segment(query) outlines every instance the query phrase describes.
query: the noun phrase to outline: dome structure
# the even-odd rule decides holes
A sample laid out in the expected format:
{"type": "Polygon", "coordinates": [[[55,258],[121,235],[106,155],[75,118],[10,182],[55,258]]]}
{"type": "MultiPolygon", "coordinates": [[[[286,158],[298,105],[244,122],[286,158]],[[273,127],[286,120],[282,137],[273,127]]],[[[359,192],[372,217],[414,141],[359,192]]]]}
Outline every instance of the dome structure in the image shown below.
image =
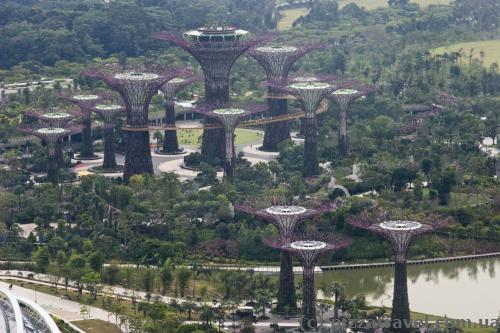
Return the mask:
{"type": "Polygon", "coordinates": [[[37,304],[27,299],[17,296],[13,293],[3,288],[0,288],[0,332],[13,333],[61,333],[55,322],[47,312],[37,304]]]}

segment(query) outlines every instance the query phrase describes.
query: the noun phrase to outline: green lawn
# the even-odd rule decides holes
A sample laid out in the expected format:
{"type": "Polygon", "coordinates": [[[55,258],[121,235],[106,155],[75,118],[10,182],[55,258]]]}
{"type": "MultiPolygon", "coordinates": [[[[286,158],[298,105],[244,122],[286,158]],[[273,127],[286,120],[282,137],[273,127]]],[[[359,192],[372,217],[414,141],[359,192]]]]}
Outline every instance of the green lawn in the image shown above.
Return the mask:
{"type": "Polygon", "coordinates": [[[76,321],[72,322],[72,324],[83,330],[88,333],[121,333],[122,331],[115,325],[108,322],[103,321],[99,320],[83,320],[79,321],[76,321]]]}
{"type": "MultiPolygon", "coordinates": [[[[281,11],[282,17],[278,24],[278,30],[283,31],[291,29],[293,22],[301,16],[306,15],[309,9],[303,8],[295,8],[281,11]]],[[[367,10],[373,10],[382,7],[388,6],[388,0],[339,0],[339,6],[342,7],[350,3],[356,3],[359,7],[363,7],[367,10]]],[[[411,0],[411,2],[416,3],[422,8],[424,8],[434,4],[447,5],[449,4],[451,0],[411,0]]]]}
{"type": "Polygon", "coordinates": [[[434,54],[441,54],[453,52],[459,52],[462,48],[465,56],[462,60],[463,63],[468,63],[468,59],[471,49],[473,50],[473,57],[479,59],[481,51],[485,52],[484,66],[488,67],[495,62],[500,65],[500,40],[489,40],[487,41],[480,41],[474,42],[458,43],[434,49],[432,52],[434,54]]]}
{"type": "MultiPolygon", "coordinates": [[[[178,139],[180,145],[194,146],[198,146],[201,142],[201,138],[202,130],[186,130],[178,131],[178,139]]],[[[250,130],[242,129],[237,129],[235,133],[236,133],[235,144],[245,144],[256,143],[263,139],[262,134],[263,133],[250,130]]]]}
{"type": "MultiPolygon", "coordinates": [[[[350,3],[356,3],[359,7],[363,7],[367,10],[373,10],[382,7],[388,6],[388,0],[340,0],[339,2],[340,8],[350,3]]],[[[450,0],[411,0],[412,3],[416,3],[422,8],[428,7],[430,5],[435,4],[448,5],[450,2],[450,0]]]]}
{"type": "Polygon", "coordinates": [[[280,21],[278,23],[278,30],[281,31],[288,30],[292,28],[292,26],[293,22],[301,16],[306,15],[308,11],[308,9],[304,8],[297,8],[293,9],[285,10],[281,11],[282,17],[280,21]]]}

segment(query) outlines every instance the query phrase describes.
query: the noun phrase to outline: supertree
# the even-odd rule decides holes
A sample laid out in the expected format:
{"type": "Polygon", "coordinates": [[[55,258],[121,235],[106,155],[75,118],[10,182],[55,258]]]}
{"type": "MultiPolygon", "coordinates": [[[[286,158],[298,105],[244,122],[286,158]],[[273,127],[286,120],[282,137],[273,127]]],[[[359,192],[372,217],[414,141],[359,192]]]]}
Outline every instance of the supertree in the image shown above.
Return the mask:
{"type": "MultiPolygon", "coordinates": [[[[256,47],[249,50],[248,54],[256,60],[263,68],[266,73],[268,81],[272,82],[287,83],[289,73],[293,65],[306,54],[314,50],[323,48],[324,44],[310,44],[302,46],[266,46],[256,47]]],[[[278,148],[278,144],[286,140],[290,139],[289,121],[282,121],[269,124],[265,126],[265,131],[262,149],[269,151],[276,151],[278,148]]],[[[288,102],[287,97],[272,87],[268,87],[268,96],[267,100],[269,108],[266,115],[268,117],[273,117],[288,114],[288,102]]]]}
{"type": "Polygon", "coordinates": [[[80,154],[76,156],[77,159],[90,160],[99,158],[100,157],[94,154],[93,145],[91,123],[91,107],[92,107],[101,100],[100,96],[93,94],[81,94],[77,95],[66,97],[67,100],[73,103],[78,106],[81,112],[82,120],[83,127],[81,135],[81,143],[80,154]]]}
{"type": "Polygon", "coordinates": [[[387,213],[380,212],[369,213],[364,216],[351,216],[347,218],[347,222],[354,227],[367,230],[386,239],[390,244],[394,252],[395,258],[395,264],[394,287],[391,322],[391,331],[398,332],[408,332],[411,328],[404,323],[410,323],[410,312],[408,296],[407,279],[407,254],[412,244],[419,238],[438,229],[446,227],[454,221],[450,218],[436,217],[432,217],[433,222],[429,224],[410,220],[402,218],[400,219],[391,218],[387,213]]]}
{"type": "Polygon", "coordinates": [[[268,85],[276,90],[294,95],[302,105],[305,113],[304,122],[304,131],[305,137],[303,163],[303,177],[309,177],[318,175],[320,171],[319,166],[317,150],[317,126],[316,111],[321,101],[330,93],[338,88],[338,83],[331,83],[316,81],[306,81],[308,82],[281,83],[269,82],[268,85]]]}
{"type": "Polygon", "coordinates": [[[340,89],[336,90],[332,92],[328,95],[329,99],[336,103],[340,108],[338,121],[339,121],[338,137],[339,153],[342,156],[348,156],[349,152],[348,144],[347,131],[347,114],[350,104],[357,99],[363,96],[365,96],[376,91],[378,87],[367,85],[362,85],[356,88],[340,89]]]}
{"type": "Polygon", "coordinates": [[[76,126],[63,128],[57,127],[36,127],[28,125],[22,125],[17,129],[23,132],[28,133],[37,137],[44,141],[46,143],[48,151],[48,165],[47,180],[54,183],[58,183],[59,173],[59,166],[57,158],[56,147],[57,142],[63,139],[64,137],[72,134],[82,130],[82,126],[76,126]]]}
{"type": "Polygon", "coordinates": [[[179,77],[168,81],[161,87],[161,91],[165,99],[165,124],[167,128],[164,133],[163,149],[158,153],[167,154],[178,154],[183,151],[178,145],[177,130],[169,130],[168,127],[175,127],[175,107],[174,98],[179,91],[191,84],[200,80],[201,77],[194,75],[183,77],[179,77]]]}
{"type": "MultiPolygon", "coordinates": [[[[25,116],[39,120],[42,123],[47,127],[52,128],[64,128],[67,124],[78,116],[76,112],[72,110],[56,111],[52,111],[34,110],[23,113],[25,116]]],[[[57,162],[60,168],[64,165],[64,159],[62,150],[63,146],[62,138],[55,143],[56,155],[57,162]]]]}
{"type": "Polygon", "coordinates": [[[98,104],[91,109],[91,110],[100,116],[104,123],[105,130],[104,131],[104,157],[102,167],[102,171],[115,171],[121,169],[116,163],[115,150],[115,137],[114,135],[115,123],[117,119],[125,110],[123,106],[116,104],[98,104]]]}
{"type": "MultiPolygon", "coordinates": [[[[292,239],[294,234],[297,229],[304,221],[315,218],[326,212],[332,212],[341,206],[339,202],[323,204],[319,206],[313,202],[306,202],[302,201],[296,204],[289,202],[280,203],[274,196],[271,201],[260,196],[256,202],[248,201],[242,204],[236,204],[235,209],[258,218],[273,225],[278,232],[278,238],[284,241],[292,239]],[[259,208],[264,205],[268,204],[272,202],[272,206],[268,206],[264,208],[259,208]]],[[[294,279],[293,266],[291,254],[285,251],[281,251],[280,258],[280,271],[277,310],[283,312],[287,308],[292,311],[297,308],[296,300],[294,279]]]]}
{"type": "MultiPolygon", "coordinates": [[[[263,34],[258,36],[250,37],[250,33],[247,31],[228,26],[209,26],[185,32],[182,36],[174,33],[162,32],[157,33],[156,36],[159,40],[170,42],[190,53],[199,63],[204,73],[205,81],[205,103],[221,106],[229,103],[229,77],[231,69],[236,60],[250,48],[257,44],[273,38],[275,34],[263,34]]],[[[224,132],[220,129],[207,129],[204,130],[202,144],[202,154],[207,160],[222,159],[224,155],[224,132]]],[[[206,123],[214,121],[209,118],[206,123]]]]}
{"type": "Polygon", "coordinates": [[[352,241],[347,237],[337,234],[303,233],[295,235],[290,239],[270,238],[264,240],[264,243],[269,246],[292,254],[301,262],[303,271],[302,290],[302,319],[301,328],[304,330],[313,330],[316,326],[316,294],[314,282],[314,275],[315,267],[322,254],[350,246],[352,241]]]}
{"type": "Polygon", "coordinates": [[[224,177],[229,180],[233,178],[234,172],[235,159],[234,142],[235,130],[238,124],[241,120],[254,114],[264,112],[267,108],[267,106],[258,104],[225,104],[222,108],[218,105],[200,105],[192,111],[205,115],[209,118],[214,118],[223,125],[225,142],[224,165],[223,163],[224,173],[224,177]]]}
{"type": "Polygon", "coordinates": [[[170,70],[162,68],[158,68],[144,71],[136,70],[132,70],[121,72],[110,72],[102,70],[88,69],[81,74],[88,77],[102,80],[114,90],[119,93],[124,103],[127,115],[126,125],[123,129],[127,132],[126,137],[126,146],[124,172],[123,176],[126,181],[133,175],[146,173],[153,174],[153,169],[150,146],[148,115],[149,104],[152,98],[158,91],[162,85],[176,77],[184,75],[185,71],[177,69],[170,70]]]}

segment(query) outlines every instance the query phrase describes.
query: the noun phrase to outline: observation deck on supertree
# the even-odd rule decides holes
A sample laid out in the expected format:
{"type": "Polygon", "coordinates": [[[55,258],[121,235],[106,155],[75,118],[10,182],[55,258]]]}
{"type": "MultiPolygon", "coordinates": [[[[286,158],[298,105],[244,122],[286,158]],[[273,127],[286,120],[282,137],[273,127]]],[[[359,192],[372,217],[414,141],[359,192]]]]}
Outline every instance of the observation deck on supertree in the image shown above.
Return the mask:
{"type": "Polygon", "coordinates": [[[338,140],[338,148],[340,156],[348,156],[349,152],[347,132],[347,113],[350,105],[357,99],[377,91],[377,87],[369,85],[360,85],[362,86],[335,90],[328,95],[329,99],[338,105],[340,108],[338,120],[339,121],[338,140]]]}
{"type": "MultiPolygon", "coordinates": [[[[315,218],[326,212],[332,212],[341,206],[337,203],[330,203],[314,208],[307,208],[301,205],[279,205],[274,201],[274,205],[264,208],[258,208],[259,204],[236,204],[235,209],[258,218],[273,225],[277,229],[279,238],[284,241],[292,239],[297,228],[306,220],[315,218]]],[[[296,300],[294,279],[293,266],[291,255],[285,251],[281,251],[280,260],[280,272],[277,311],[284,312],[286,308],[293,311],[297,307],[296,300]]]]}
{"type": "MultiPolygon", "coordinates": [[[[269,40],[276,35],[269,33],[251,37],[248,31],[243,30],[228,26],[208,26],[185,32],[183,35],[165,32],[160,32],[156,34],[156,38],[160,40],[170,42],[190,53],[199,63],[204,73],[205,81],[205,103],[212,104],[221,107],[229,102],[229,78],[231,69],[236,60],[249,49],[259,43],[269,40]]],[[[209,160],[216,158],[223,158],[224,154],[224,132],[220,129],[205,129],[203,133],[202,148],[201,153],[209,160]]],[[[214,121],[209,118],[206,123],[214,121]]]]}
{"type": "Polygon", "coordinates": [[[146,173],[153,174],[153,167],[151,155],[150,144],[148,114],[149,105],[152,98],[158,91],[162,85],[176,77],[181,76],[185,74],[185,70],[174,69],[170,70],[158,67],[159,68],[148,70],[132,70],[121,72],[111,72],[102,70],[88,69],[81,73],[85,76],[101,80],[120,94],[126,109],[127,117],[126,125],[124,129],[126,132],[126,143],[125,162],[123,178],[126,182],[133,175],[146,173]]]}
{"type": "Polygon", "coordinates": [[[100,158],[99,156],[94,154],[91,124],[91,107],[92,107],[101,100],[100,96],[93,94],[81,94],[77,95],[66,97],[67,100],[78,106],[81,112],[83,129],[81,135],[81,143],[80,154],[75,157],[77,159],[87,160],[91,160],[100,158]]]}
{"type": "Polygon", "coordinates": [[[382,213],[378,213],[360,217],[348,217],[347,222],[354,227],[367,230],[386,239],[390,243],[395,255],[395,266],[394,287],[391,322],[391,331],[398,332],[407,332],[412,329],[403,323],[410,323],[410,312],[408,296],[407,277],[407,254],[412,244],[419,238],[436,230],[447,227],[454,221],[450,218],[436,217],[432,217],[434,222],[429,224],[403,219],[393,219],[382,213]]]}
{"type": "Polygon", "coordinates": [[[91,109],[91,110],[100,116],[104,123],[104,157],[102,167],[103,171],[108,171],[118,170],[118,166],[116,162],[115,151],[115,138],[114,133],[115,125],[117,118],[126,110],[123,106],[116,104],[98,104],[91,109]]]}
{"type": "MultiPolygon", "coordinates": [[[[192,75],[184,77],[178,77],[166,82],[160,89],[165,99],[165,126],[175,128],[175,105],[174,98],[184,88],[196,82],[201,80],[201,77],[196,75],[192,75]]],[[[183,149],[179,147],[177,135],[177,130],[166,130],[164,132],[163,149],[157,153],[172,155],[178,154],[183,152],[183,149]]]]}
{"type": "Polygon", "coordinates": [[[331,83],[316,81],[307,81],[307,82],[277,83],[269,82],[268,86],[279,91],[291,94],[297,98],[303,107],[305,114],[303,122],[305,139],[304,145],[303,168],[303,176],[306,177],[316,176],[320,173],[317,149],[317,128],[316,111],[321,101],[331,92],[339,88],[338,83],[331,83]]]}
{"type": "MultiPolygon", "coordinates": [[[[258,62],[263,68],[266,73],[267,81],[272,82],[286,83],[291,69],[298,60],[311,51],[324,48],[324,44],[308,44],[310,45],[298,46],[276,45],[255,47],[249,50],[248,54],[258,62]]],[[[262,149],[266,151],[277,151],[278,144],[286,140],[290,139],[289,121],[283,121],[269,124],[265,126],[265,131],[262,149]]],[[[269,108],[266,115],[268,117],[284,115],[288,114],[288,99],[281,93],[272,87],[268,87],[268,96],[267,100],[269,108]]]]}
{"type": "Polygon", "coordinates": [[[337,234],[304,233],[293,236],[292,239],[285,240],[278,238],[273,238],[265,239],[264,243],[269,246],[290,253],[300,260],[303,270],[302,293],[302,312],[303,316],[302,321],[301,328],[306,331],[313,330],[317,326],[316,311],[316,293],[314,283],[314,273],[315,267],[319,259],[323,254],[347,247],[352,243],[350,238],[337,234]]]}
{"type": "Polygon", "coordinates": [[[76,126],[64,128],[52,127],[35,127],[26,125],[18,126],[18,130],[35,136],[46,142],[48,151],[48,165],[47,180],[54,183],[58,183],[59,170],[59,166],[57,156],[56,146],[58,141],[67,136],[82,130],[82,126],[76,126]]]}
{"type": "Polygon", "coordinates": [[[234,174],[235,159],[234,142],[234,133],[237,126],[240,121],[257,113],[262,113],[267,109],[267,105],[253,104],[228,104],[221,108],[216,105],[203,105],[196,108],[192,111],[205,115],[209,118],[215,118],[223,125],[224,131],[225,152],[224,153],[224,178],[231,180],[234,174]]]}

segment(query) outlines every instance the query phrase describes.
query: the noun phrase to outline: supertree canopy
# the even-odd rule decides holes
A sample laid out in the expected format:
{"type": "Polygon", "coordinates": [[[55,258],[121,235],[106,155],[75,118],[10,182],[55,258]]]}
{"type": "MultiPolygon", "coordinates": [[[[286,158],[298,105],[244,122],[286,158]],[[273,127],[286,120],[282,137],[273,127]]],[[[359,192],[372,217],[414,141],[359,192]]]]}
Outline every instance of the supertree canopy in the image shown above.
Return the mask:
{"type": "Polygon", "coordinates": [[[364,86],[356,87],[356,89],[353,88],[341,89],[336,90],[330,93],[328,97],[340,107],[339,118],[338,117],[339,125],[338,135],[339,155],[346,157],[349,153],[347,134],[347,112],[349,108],[350,104],[358,98],[365,96],[376,91],[378,89],[374,86],[370,86],[366,85],[364,86]]]}
{"type": "MultiPolygon", "coordinates": [[[[335,211],[340,205],[336,203],[330,203],[314,208],[307,208],[303,206],[304,202],[300,205],[288,204],[279,204],[274,200],[274,205],[259,209],[260,203],[244,204],[236,204],[235,209],[256,217],[266,222],[270,223],[277,229],[279,238],[284,241],[293,239],[294,234],[298,227],[306,220],[314,218],[325,212],[335,211]]],[[[289,252],[281,251],[280,262],[280,279],[278,297],[277,311],[284,312],[286,308],[292,311],[297,308],[296,300],[294,278],[292,258],[289,252]]]]}
{"type": "Polygon", "coordinates": [[[290,253],[300,260],[303,270],[302,293],[302,313],[303,315],[301,328],[304,330],[312,330],[317,326],[316,313],[316,293],[314,283],[314,275],[315,267],[321,255],[343,248],[348,247],[352,242],[349,238],[336,234],[303,233],[294,236],[290,239],[271,238],[264,240],[265,245],[290,253]]]}
{"type": "Polygon", "coordinates": [[[320,174],[317,150],[317,144],[316,135],[317,137],[316,111],[321,101],[330,93],[338,88],[337,84],[315,81],[308,81],[306,82],[295,82],[288,84],[275,83],[271,82],[268,85],[280,91],[294,95],[302,105],[305,113],[304,122],[304,133],[305,137],[303,163],[303,173],[304,177],[310,177],[320,174]]]}
{"type": "MultiPolygon", "coordinates": [[[[190,76],[175,78],[167,82],[161,87],[161,91],[165,99],[165,123],[166,127],[175,127],[175,107],[174,98],[182,89],[195,82],[200,80],[200,76],[192,75],[190,76]]],[[[177,154],[183,151],[178,145],[177,130],[165,130],[164,134],[163,149],[158,152],[165,154],[177,154]]]]}
{"type": "Polygon", "coordinates": [[[101,100],[100,96],[93,94],[81,94],[65,98],[79,107],[81,112],[82,120],[83,127],[81,137],[82,135],[80,154],[76,156],[79,159],[93,159],[100,158],[94,154],[93,147],[92,133],[91,126],[91,107],[92,107],[101,100]]]}
{"type": "Polygon", "coordinates": [[[103,121],[105,129],[104,136],[104,157],[102,167],[103,170],[117,170],[118,166],[116,162],[115,151],[115,137],[114,135],[115,123],[117,119],[125,110],[123,106],[116,104],[98,104],[92,108],[92,111],[99,115],[103,121]]]}
{"type": "Polygon", "coordinates": [[[123,177],[126,181],[133,175],[147,173],[153,174],[153,168],[150,147],[148,112],[150,101],[160,88],[166,82],[184,74],[185,70],[171,70],[159,68],[153,71],[143,71],[133,70],[116,73],[109,73],[105,71],[90,69],[84,71],[82,74],[88,77],[99,79],[103,81],[120,94],[125,106],[127,117],[126,125],[124,129],[127,131],[126,138],[126,145],[124,173],[123,177]]]}
{"type": "Polygon", "coordinates": [[[57,158],[57,151],[56,146],[58,141],[62,140],[64,137],[82,130],[82,128],[78,126],[64,128],[52,127],[36,127],[24,125],[17,128],[20,129],[18,130],[28,133],[37,137],[44,141],[46,143],[48,151],[48,165],[47,180],[54,183],[57,183],[59,176],[59,166],[57,158]]]}
{"type": "Polygon", "coordinates": [[[223,125],[225,142],[224,163],[224,177],[227,179],[232,179],[234,172],[235,159],[234,142],[234,133],[237,126],[241,120],[254,114],[264,112],[268,107],[264,105],[254,104],[239,105],[237,104],[227,104],[222,108],[216,105],[208,105],[200,106],[193,110],[194,111],[202,114],[210,118],[215,118],[223,125]]]}
{"type": "MultiPolygon", "coordinates": [[[[322,48],[323,44],[311,44],[299,47],[293,46],[265,46],[252,48],[247,53],[256,60],[257,60],[266,72],[267,80],[271,82],[279,82],[283,83],[287,82],[289,72],[294,64],[302,57],[313,50],[322,48]]],[[[269,151],[276,151],[278,148],[278,144],[290,138],[289,122],[285,121],[272,123],[265,126],[265,132],[262,149],[269,151]]],[[[268,87],[268,106],[267,117],[273,117],[288,114],[288,105],[286,96],[271,87],[268,87]]]]}
{"type": "MultiPolygon", "coordinates": [[[[205,100],[207,104],[212,104],[222,106],[229,103],[229,77],[231,69],[236,60],[250,48],[257,44],[273,38],[275,34],[268,34],[251,37],[249,32],[247,31],[227,26],[210,26],[188,31],[181,36],[177,34],[162,32],[157,33],[156,37],[161,40],[171,42],[180,47],[193,56],[199,63],[204,73],[205,79],[205,100]]],[[[224,132],[220,129],[205,129],[203,134],[202,153],[207,160],[222,159],[224,155],[224,132]]],[[[212,122],[208,118],[207,123],[212,122]]]]}
{"type": "Polygon", "coordinates": [[[403,219],[392,219],[385,214],[371,214],[371,215],[360,217],[348,217],[347,222],[355,227],[365,229],[384,238],[390,243],[395,255],[395,266],[394,289],[391,322],[391,331],[400,332],[407,332],[412,329],[404,324],[410,322],[410,312],[408,296],[407,279],[407,255],[410,248],[414,241],[420,237],[433,231],[447,226],[453,222],[451,218],[433,217],[434,222],[429,224],[403,219]]]}

